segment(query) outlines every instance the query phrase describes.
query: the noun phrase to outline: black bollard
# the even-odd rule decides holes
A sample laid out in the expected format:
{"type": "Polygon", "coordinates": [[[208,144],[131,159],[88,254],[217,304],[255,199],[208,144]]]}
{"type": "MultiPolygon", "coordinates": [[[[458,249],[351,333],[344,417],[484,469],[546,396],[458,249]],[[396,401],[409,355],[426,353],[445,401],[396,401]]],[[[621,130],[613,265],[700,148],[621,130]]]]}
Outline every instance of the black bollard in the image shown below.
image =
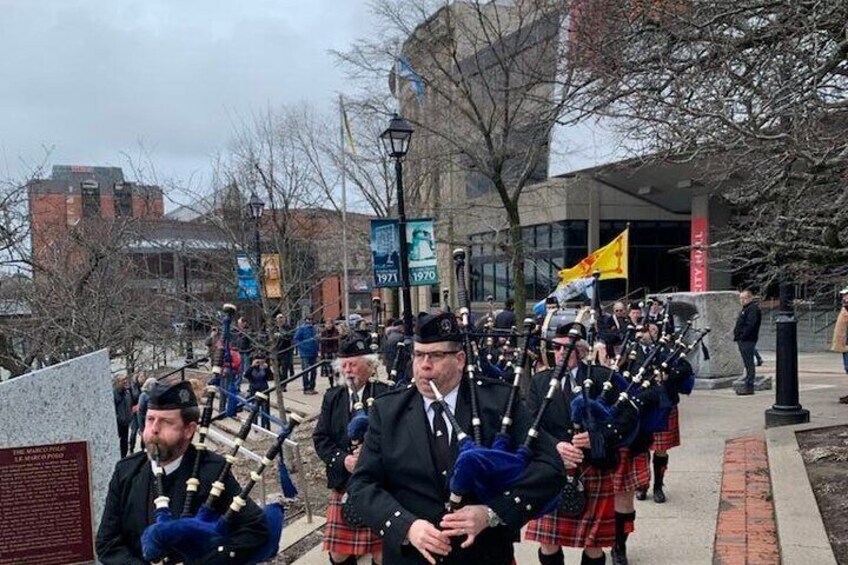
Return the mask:
{"type": "Polygon", "coordinates": [[[810,421],[809,411],[803,408],[799,401],[797,323],[794,313],[792,289],[785,274],[782,274],[780,282],[780,301],[778,317],[776,321],[776,401],[774,405],[765,411],[766,428],[805,423],[810,421]]]}

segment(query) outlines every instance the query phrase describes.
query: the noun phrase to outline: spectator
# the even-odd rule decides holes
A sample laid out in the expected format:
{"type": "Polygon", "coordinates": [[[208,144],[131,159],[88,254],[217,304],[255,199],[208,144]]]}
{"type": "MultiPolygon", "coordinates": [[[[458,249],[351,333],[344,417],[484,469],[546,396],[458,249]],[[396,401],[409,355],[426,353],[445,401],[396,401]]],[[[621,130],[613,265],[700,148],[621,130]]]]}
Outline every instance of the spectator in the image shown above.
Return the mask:
{"type": "Polygon", "coordinates": [[[508,330],[512,328],[516,325],[516,319],[514,309],[514,299],[510,298],[506,298],[504,309],[497,313],[495,317],[494,325],[496,329],[506,329],[508,330]]]}
{"type": "Polygon", "coordinates": [[[334,387],[334,381],[332,363],[338,353],[340,335],[338,330],[332,320],[328,320],[321,331],[320,338],[320,349],[321,359],[325,362],[321,367],[321,372],[322,376],[327,377],[329,382],[329,388],[334,387]]]}
{"type": "Polygon", "coordinates": [[[137,409],[136,416],[138,423],[138,430],[139,430],[141,450],[144,450],[144,443],[143,438],[150,395],[153,393],[153,389],[157,386],[157,381],[153,376],[146,379],[141,387],[137,409]]]}
{"type": "MultiPolygon", "coordinates": [[[[292,340],[294,331],[289,322],[283,314],[278,314],[275,319],[274,338],[274,349],[280,377],[281,381],[286,379],[295,374],[293,358],[293,347],[292,340]]],[[[286,391],[286,386],[283,386],[281,390],[286,391]]]]}
{"type": "Polygon", "coordinates": [[[130,435],[128,447],[128,452],[133,453],[139,429],[139,424],[137,416],[138,404],[141,393],[141,388],[144,378],[144,373],[138,372],[131,381],[130,389],[131,403],[131,409],[132,415],[130,425],[130,435]]]}
{"type": "Polygon", "coordinates": [[[205,341],[205,345],[207,349],[207,356],[209,360],[210,364],[214,364],[215,360],[215,354],[217,350],[218,346],[219,336],[219,330],[217,327],[213,327],[205,341]]]}
{"type": "Polygon", "coordinates": [[[642,311],[638,303],[631,303],[628,309],[629,324],[635,327],[641,325],[642,319],[642,311]]]}
{"type": "MultiPolygon", "coordinates": [[[[248,397],[252,397],[258,392],[267,390],[269,387],[269,380],[273,379],[273,374],[267,363],[266,359],[261,355],[256,355],[252,361],[252,365],[245,373],[245,378],[249,384],[248,397]]],[[[261,410],[259,420],[261,421],[260,425],[266,429],[270,429],[270,423],[268,415],[270,411],[270,406],[267,400],[256,400],[261,410]]]]}
{"type": "Polygon", "coordinates": [[[243,374],[251,364],[251,358],[254,353],[255,345],[253,336],[250,335],[249,323],[246,318],[242,317],[237,320],[236,332],[234,337],[237,349],[240,355],[242,372],[239,376],[243,374]]]}
{"type": "Polygon", "coordinates": [[[381,354],[382,358],[387,374],[391,372],[398,349],[398,343],[403,342],[404,332],[403,322],[401,318],[389,320],[386,329],[381,354]]]}
{"type": "Polygon", "coordinates": [[[624,302],[614,302],[612,314],[606,314],[602,317],[600,327],[600,338],[604,345],[606,350],[606,357],[612,359],[620,352],[628,323],[627,314],[625,309],[624,302]]]}
{"type": "Polygon", "coordinates": [[[131,393],[129,389],[129,381],[126,375],[120,375],[114,378],[113,387],[113,395],[120,449],[120,455],[122,459],[128,455],[128,444],[129,428],[132,418],[132,402],[131,393]]]}
{"type": "MultiPolygon", "coordinates": [[[[293,343],[297,347],[301,362],[301,369],[303,370],[316,364],[319,350],[317,337],[315,328],[313,325],[311,316],[307,316],[298,327],[293,338],[293,343]]],[[[303,374],[303,386],[304,394],[309,395],[318,394],[315,390],[316,372],[314,368],[303,374]]]]}
{"type": "MultiPolygon", "coordinates": [[[[846,373],[848,373],[848,286],[840,291],[841,301],[842,306],[839,311],[837,319],[834,327],[832,343],[831,349],[842,354],[843,366],[846,373]]],[[[848,395],[839,398],[839,403],[848,404],[848,395]]]]}
{"type": "Polygon", "coordinates": [[[745,378],[744,385],[736,388],[736,395],[754,395],[755,375],[754,353],[758,339],[761,320],[761,313],[751,291],[746,289],[739,293],[739,301],[742,306],[734,330],[734,339],[737,343],[745,368],[745,378]]]}

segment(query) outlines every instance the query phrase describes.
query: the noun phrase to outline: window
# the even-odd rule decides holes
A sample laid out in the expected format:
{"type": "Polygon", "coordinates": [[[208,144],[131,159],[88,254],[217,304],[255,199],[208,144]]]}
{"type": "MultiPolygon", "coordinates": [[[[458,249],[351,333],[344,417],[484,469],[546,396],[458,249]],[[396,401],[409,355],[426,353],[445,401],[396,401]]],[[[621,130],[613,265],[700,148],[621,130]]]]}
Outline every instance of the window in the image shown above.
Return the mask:
{"type": "Polygon", "coordinates": [[[83,218],[93,218],[100,217],[100,194],[99,185],[96,181],[90,180],[86,180],[81,183],[82,211],[83,218]]]}
{"type": "Polygon", "coordinates": [[[115,217],[133,217],[132,192],[131,187],[121,184],[115,184],[113,193],[114,197],[114,209],[115,217]]]}

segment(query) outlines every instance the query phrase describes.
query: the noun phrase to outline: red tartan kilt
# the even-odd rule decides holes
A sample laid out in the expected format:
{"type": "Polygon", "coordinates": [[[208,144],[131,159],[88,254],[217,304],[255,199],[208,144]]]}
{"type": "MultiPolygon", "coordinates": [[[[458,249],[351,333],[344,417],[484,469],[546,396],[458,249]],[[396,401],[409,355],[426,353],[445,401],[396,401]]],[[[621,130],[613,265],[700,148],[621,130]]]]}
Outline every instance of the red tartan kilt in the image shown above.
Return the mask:
{"type": "Polygon", "coordinates": [[[624,447],[619,450],[619,463],[614,475],[614,494],[632,493],[640,489],[647,489],[651,478],[649,465],[650,461],[650,457],[647,452],[636,455],[632,455],[628,447],[624,447]]]}
{"type": "Polygon", "coordinates": [[[679,414],[678,407],[674,406],[669,413],[668,422],[668,431],[654,433],[653,443],[651,449],[655,451],[667,451],[673,448],[681,445],[679,423],[679,414]]]}
{"type": "Polygon", "coordinates": [[[354,528],[346,523],[343,516],[341,499],[343,495],[331,489],[329,504],[327,510],[327,519],[324,532],[323,550],[348,555],[360,555],[371,554],[382,551],[382,541],[379,536],[366,527],[354,528]]]}
{"type": "Polygon", "coordinates": [[[562,516],[556,511],[528,523],[525,540],[536,541],[542,544],[581,548],[589,547],[594,548],[611,547],[615,541],[615,515],[613,483],[613,472],[603,472],[590,467],[582,477],[587,496],[587,504],[584,513],[578,518],[562,516]]]}

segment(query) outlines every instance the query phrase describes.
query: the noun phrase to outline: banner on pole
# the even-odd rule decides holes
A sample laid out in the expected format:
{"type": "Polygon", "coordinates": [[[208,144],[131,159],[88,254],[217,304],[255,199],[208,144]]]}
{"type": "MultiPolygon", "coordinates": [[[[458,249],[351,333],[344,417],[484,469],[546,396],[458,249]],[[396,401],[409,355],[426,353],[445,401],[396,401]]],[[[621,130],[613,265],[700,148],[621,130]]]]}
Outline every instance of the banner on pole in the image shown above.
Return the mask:
{"type": "Polygon", "coordinates": [[[257,279],[254,273],[253,268],[247,254],[241,253],[236,255],[237,263],[238,300],[260,300],[260,295],[257,279]]]}
{"type": "Polygon", "coordinates": [[[409,270],[410,286],[427,286],[439,283],[433,220],[429,219],[414,219],[407,221],[406,232],[409,251],[409,270]]]}
{"type": "Polygon", "coordinates": [[[282,283],[280,255],[276,253],[263,253],[262,256],[263,277],[262,281],[264,293],[267,298],[273,298],[278,299],[282,297],[282,283]]]}
{"type": "Polygon", "coordinates": [[[374,286],[378,288],[401,287],[400,266],[400,246],[397,220],[387,219],[371,220],[370,229],[370,242],[372,253],[372,261],[374,276],[374,286]]]}
{"type": "MultiPolygon", "coordinates": [[[[371,245],[374,276],[374,287],[378,288],[401,287],[400,264],[400,246],[398,224],[396,219],[371,220],[371,245]]],[[[409,268],[409,286],[427,286],[439,283],[437,264],[436,249],[432,219],[413,219],[407,221],[406,228],[409,268]]]]}

